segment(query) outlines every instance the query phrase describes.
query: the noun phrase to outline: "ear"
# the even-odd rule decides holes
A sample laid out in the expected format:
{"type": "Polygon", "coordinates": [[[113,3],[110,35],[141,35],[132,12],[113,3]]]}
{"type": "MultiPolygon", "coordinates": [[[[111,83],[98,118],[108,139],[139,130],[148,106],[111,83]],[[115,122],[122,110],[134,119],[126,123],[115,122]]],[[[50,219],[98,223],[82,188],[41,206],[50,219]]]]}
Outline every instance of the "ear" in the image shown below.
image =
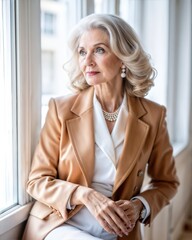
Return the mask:
{"type": "Polygon", "coordinates": [[[126,68],[125,64],[122,62],[122,64],[121,68],[126,68]]]}

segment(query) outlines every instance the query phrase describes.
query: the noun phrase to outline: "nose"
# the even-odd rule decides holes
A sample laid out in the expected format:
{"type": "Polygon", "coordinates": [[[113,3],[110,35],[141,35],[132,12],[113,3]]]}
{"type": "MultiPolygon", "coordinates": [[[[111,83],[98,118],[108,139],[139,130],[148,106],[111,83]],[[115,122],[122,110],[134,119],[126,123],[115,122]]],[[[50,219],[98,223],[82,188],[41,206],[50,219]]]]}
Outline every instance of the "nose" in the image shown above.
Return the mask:
{"type": "Polygon", "coordinates": [[[86,66],[93,66],[94,64],[94,59],[92,53],[87,53],[85,57],[85,58],[84,62],[86,66]]]}

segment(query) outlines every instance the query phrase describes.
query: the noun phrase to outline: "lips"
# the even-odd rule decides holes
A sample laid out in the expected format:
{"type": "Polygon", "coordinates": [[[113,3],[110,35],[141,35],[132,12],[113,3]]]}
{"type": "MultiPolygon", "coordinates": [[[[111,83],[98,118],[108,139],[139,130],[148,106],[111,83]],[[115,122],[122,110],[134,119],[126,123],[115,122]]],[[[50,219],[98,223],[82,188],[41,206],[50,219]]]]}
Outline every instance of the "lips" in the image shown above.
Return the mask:
{"type": "Polygon", "coordinates": [[[85,75],[90,76],[94,76],[100,72],[94,71],[90,71],[85,73],[87,74],[85,75]]]}

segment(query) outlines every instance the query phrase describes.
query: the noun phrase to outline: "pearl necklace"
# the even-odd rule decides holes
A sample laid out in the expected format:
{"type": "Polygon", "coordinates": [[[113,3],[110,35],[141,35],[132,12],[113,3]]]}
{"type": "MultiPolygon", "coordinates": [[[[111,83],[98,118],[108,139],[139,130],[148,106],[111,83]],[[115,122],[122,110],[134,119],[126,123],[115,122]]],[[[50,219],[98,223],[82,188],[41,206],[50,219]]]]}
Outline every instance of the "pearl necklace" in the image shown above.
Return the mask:
{"type": "Polygon", "coordinates": [[[111,122],[113,122],[117,120],[120,108],[118,108],[115,112],[111,113],[107,112],[106,111],[102,109],[103,113],[105,119],[111,122]]]}

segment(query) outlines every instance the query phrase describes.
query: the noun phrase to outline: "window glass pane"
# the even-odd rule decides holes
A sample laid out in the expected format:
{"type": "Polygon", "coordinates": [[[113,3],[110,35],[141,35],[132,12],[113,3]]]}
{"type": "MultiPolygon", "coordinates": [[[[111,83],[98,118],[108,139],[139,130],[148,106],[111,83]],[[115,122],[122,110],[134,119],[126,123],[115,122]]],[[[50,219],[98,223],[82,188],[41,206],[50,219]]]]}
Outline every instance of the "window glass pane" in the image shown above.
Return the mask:
{"type": "Polygon", "coordinates": [[[106,1],[100,0],[94,0],[94,12],[97,13],[103,13],[107,11],[107,8],[106,3],[109,1],[104,0],[106,1]]]}
{"type": "Polygon", "coordinates": [[[143,46],[145,51],[151,56],[151,61],[153,65],[157,70],[158,74],[155,80],[155,87],[152,88],[147,97],[159,103],[167,106],[167,76],[168,68],[167,70],[168,62],[168,25],[169,1],[165,0],[158,0],[154,1],[148,0],[142,1],[124,0],[120,0],[120,15],[134,28],[138,35],[143,46]]]}
{"type": "Polygon", "coordinates": [[[42,32],[45,34],[51,35],[55,34],[55,30],[56,18],[56,14],[48,12],[45,11],[44,13],[42,10],[42,32]]]}
{"type": "Polygon", "coordinates": [[[94,0],[94,12],[97,13],[108,13],[115,14],[116,11],[115,6],[115,1],[113,0],[94,0]]]}
{"type": "Polygon", "coordinates": [[[167,85],[168,77],[167,79],[168,67],[168,37],[169,28],[168,30],[169,22],[169,15],[168,17],[169,9],[169,2],[166,0],[161,0],[151,1],[147,0],[145,4],[146,11],[145,14],[145,25],[147,26],[143,38],[143,43],[146,50],[151,55],[153,64],[157,70],[158,74],[155,80],[155,86],[151,90],[148,97],[153,100],[167,106],[167,85]]]}
{"type": "Polygon", "coordinates": [[[68,51],[67,43],[68,35],[71,29],[78,20],[81,10],[79,6],[77,10],[76,0],[60,0],[56,1],[52,0],[41,0],[41,42],[42,78],[42,124],[44,123],[44,119],[47,111],[48,100],[52,97],[69,93],[69,91],[66,86],[67,77],[65,72],[63,68],[64,63],[67,61],[69,56],[68,51]]]}
{"type": "Polygon", "coordinates": [[[127,0],[120,0],[119,11],[120,16],[126,21],[134,28],[136,32],[139,32],[138,26],[139,22],[139,17],[137,15],[139,12],[139,1],[127,0]]]}
{"type": "Polygon", "coordinates": [[[0,214],[17,203],[17,162],[16,145],[17,147],[16,138],[16,101],[15,94],[16,90],[15,83],[15,73],[14,69],[15,63],[14,58],[14,30],[13,26],[15,26],[14,21],[14,1],[5,1],[0,1],[0,107],[1,111],[0,124],[0,144],[1,148],[0,171],[0,214]]]}

